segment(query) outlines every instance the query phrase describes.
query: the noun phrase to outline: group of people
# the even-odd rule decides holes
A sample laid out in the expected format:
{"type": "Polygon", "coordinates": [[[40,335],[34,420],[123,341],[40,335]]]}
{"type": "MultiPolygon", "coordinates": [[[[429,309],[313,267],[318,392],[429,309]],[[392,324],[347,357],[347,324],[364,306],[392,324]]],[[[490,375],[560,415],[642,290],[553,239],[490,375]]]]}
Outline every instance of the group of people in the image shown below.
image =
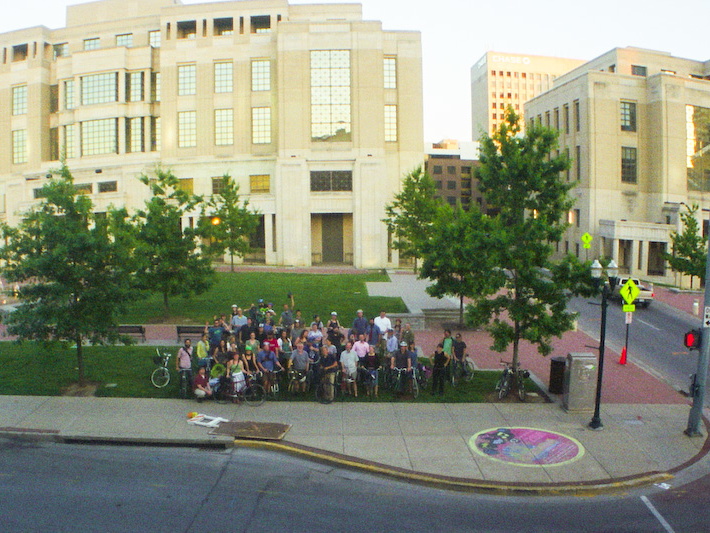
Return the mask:
{"type": "MultiPolygon", "coordinates": [[[[360,308],[349,328],[342,324],[337,312],[333,311],[325,324],[317,314],[307,325],[300,310],[294,310],[294,297],[289,293],[291,304],[284,304],[278,319],[272,304],[259,300],[258,305],[252,304],[246,315],[239,306],[233,304],[231,316],[217,316],[205,325],[204,333],[194,348],[189,338],[180,349],[176,361],[177,371],[186,372],[197,400],[212,397],[215,382],[223,375],[233,380],[238,391],[246,386],[246,376],[259,376],[266,391],[270,390],[276,373],[287,369],[291,371],[290,389],[302,393],[316,381],[324,380],[333,385],[337,371],[342,371],[343,380],[353,395],[358,396],[358,381],[365,377],[370,385],[366,391],[377,398],[379,390],[379,368],[404,369],[409,376],[418,365],[414,331],[409,323],[402,324],[400,318],[393,323],[383,310],[378,316],[367,319],[360,308]],[[197,366],[197,376],[192,380],[192,367],[197,366]]],[[[443,381],[438,380],[454,356],[466,346],[458,334],[455,340],[447,329],[440,347],[445,357],[434,355],[434,384],[440,388],[435,390],[443,395],[443,381]]]]}

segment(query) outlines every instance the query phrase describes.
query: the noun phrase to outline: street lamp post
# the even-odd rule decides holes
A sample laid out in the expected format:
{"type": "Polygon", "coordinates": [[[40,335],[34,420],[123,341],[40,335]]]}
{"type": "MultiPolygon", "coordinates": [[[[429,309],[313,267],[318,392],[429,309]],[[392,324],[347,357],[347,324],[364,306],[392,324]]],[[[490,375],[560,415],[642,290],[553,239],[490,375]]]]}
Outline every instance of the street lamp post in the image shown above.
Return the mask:
{"type": "Polygon", "coordinates": [[[601,322],[599,350],[599,360],[594,414],[588,426],[592,429],[597,430],[603,429],[603,425],[600,418],[600,409],[605,349],[606,326],[608,299],[615,287],[618,280],[618,265],[612,259],[607,266],[606,271],[608,279],[608,284],[602,280],[603,268],[599,261],[595,259],[590,268],[592,276],[598,283],[602,283],[601,322]]]}

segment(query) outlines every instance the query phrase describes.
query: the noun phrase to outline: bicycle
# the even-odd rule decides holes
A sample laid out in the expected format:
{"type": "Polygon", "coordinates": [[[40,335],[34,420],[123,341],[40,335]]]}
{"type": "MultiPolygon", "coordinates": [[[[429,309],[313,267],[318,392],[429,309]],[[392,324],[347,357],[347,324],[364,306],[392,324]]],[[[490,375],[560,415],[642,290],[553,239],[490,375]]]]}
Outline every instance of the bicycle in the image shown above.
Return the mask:
{"type": "Polygon", "coordinates": [[[474,366],[470,359],[467,356],[460,360],[454,357],[451,363],[451,379],[452,387],[463,380],[470,382],[474,376],[474,366]]]}
{"type": "Polygon", "coordinates": [[[257,382],[253,376],[249,374],[245,374],[245,386],[240,390],[237,389],[238,383],[232,379],[226,378],[218,384],[214,393],[215,399],[218,403],[225,403],[231,400],[234,404],[243,401],[248,405],[253,407],[262,405],[266,399],[266,393],[263,387],[257,382]]]}
{"type": "Polygon", "coordinates": [[[530,375],[529,371],[521,369],[519,361],[517,364],[517,369],[514,369],[512,362],[508,362],[501,359],[500,364],[504,366],[504,368],[495,388],[498,392],[498,398],[501,399],[505,398],[508,394],[513,385],[514,378],[517,378],[518,396],[521,401],[525,401],[526,393],[524,382],[530,375]]]}
{"type": "Polygon", "coordinates": [[[169,384],[170,380],[170,372],[168,368],[168,362],[172,354],[165,352],[161,353],[157,347],[156,349],[156,355],[153,356],[153,360],[156,365],[160,365],[152,373],[150,378],[153,385],[157,388],[163,388],[169,384]]]}
{"type": "Polygon", "coordinates": [[[320,403],[325,404],[329,404],[338,399],[342,392],[339,377],[340,371],[329,373],[320,373],[318,386],[316,387],[315,394],[316,400],[320,403]],[[327,376],[332,374],[334,378],[332,384],[327,376]]]}
{"type": "Polygon", "coordinates": [[[393,371],[394,378],[392,391],[398,394],[403,394],[407,392],[411,392],[414,398],[417,398],[419,394],[419,384],[416,378],[416,369],[414,369],[410,372],[405,368],[394,368],[393,371]]]}
{"type": "Polygon", "coordinates": [[[179,394],[181,399],[186,399],[188,395],[188,391],[190,383],[190,376],[192,372],[192,369],[179,369],[180,379],[180,390],[179,394]]]}

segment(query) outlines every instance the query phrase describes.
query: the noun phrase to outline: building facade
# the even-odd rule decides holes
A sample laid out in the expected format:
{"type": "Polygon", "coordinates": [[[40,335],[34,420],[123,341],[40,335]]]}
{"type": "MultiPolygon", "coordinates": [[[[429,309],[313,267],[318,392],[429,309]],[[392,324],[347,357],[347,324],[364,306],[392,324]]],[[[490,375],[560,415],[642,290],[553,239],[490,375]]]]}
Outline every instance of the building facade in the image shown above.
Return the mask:
{"type": "Polygon", "coordinates": [[[491,134],[500,124],[508,107],[512,106],[516,113],[523,116],[525,102],[537,95],[552,88],[555,78],[581,65],[584,61],[572,59],[530,55],[523,55],[489,51],[481,57],[471,69],[472,129],[473,140],[479,139],[482,133],[491,134]]]}
{"type": "Polygon", "coordinates": [[[426,147],[426,158],[425,169],[434,182],[436,189],[436,196],[453,206],[460,202],[464,209],[468,209],[470,205],[475,204],[483,207],[483,201],[474,176],[474,170],[478,164],[478,143],[466,142],[461,142],[454,140],[443,140],[438,143],[434,143],[426,147]]]}
{"type": "Polygon", "coordinates": [[[710,206],[710,63],[674,57],[667,53],[635,48],[621,48],[612,50],[555,80],[554,88],[526,103],[526,121],[547,124],[551,117],[551,125],[560,133],[560,149],[570,156],[573,165],[564,178],[577,183],[572,192],[577,202],[569,215],[570,227],[558,252],[574,253],[585,260],[602,256],[614,258],[623,272],[652,280],[681,284],[688,282],[668,269],[662,253],[671,251],[671,232],[681,231],[679,212],[685,205],[699,204],[698,215],[706,236],[710,206]],[[590,250],[583,249],[581,238],[586,231],[593,237],[590,250]]]}
{"type": "MultiPolygon", "coordinates": [[[[254,0],[184,5],[178,0],[104,0],[67,7],[67,27],[53,30],[37,27],[0,34],[0,200],[0,218],[11,224],[36,200],[37,191],[64,157],[80,189],[91,195],[98,212],[113,204],[138,209],[148,197],[148,188],[136,179],[139,174],[152,172],[157,164],[171,169],[188,191],[207,196],[218,191],[220,175],[230,174],[262,217],[253,260],[280,265],[344,263],[363,268],[397,265],[397,252],[389,249],[384,207],[400,189],[401,178],[423,160],[421,42],[419,32],[384,31],[379,21],[363,21],[360,4],[289,5],[286,0],[254,0]]],[[[195,212],[183,222],[194,223],[195,212]]]]}

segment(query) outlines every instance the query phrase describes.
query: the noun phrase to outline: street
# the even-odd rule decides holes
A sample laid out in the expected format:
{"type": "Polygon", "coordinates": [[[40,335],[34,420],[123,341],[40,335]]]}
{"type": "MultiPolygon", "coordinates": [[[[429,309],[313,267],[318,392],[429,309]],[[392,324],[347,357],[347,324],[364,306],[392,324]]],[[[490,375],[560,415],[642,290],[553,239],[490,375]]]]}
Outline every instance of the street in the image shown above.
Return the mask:
{"type": "MultiPolygon", "coordinates": [[[[689,376],[697,371],[698,351],[689,352],[683,345],[683,336],[688,330],[700,327],[700,320],[661,302],[653,302],[647,309],[637,306],[629,327],[628,360],[633,361],[663,380],[677,390],[688,391],[689,376]]],[[[574,298],[568,308],[580,314],[578,328],[595,339],[599,339],[600,329],[600,299],[574,298]]],[[[624,345],[626,332],[625,315],[618,302],[609,302],[607,319],[606,346],[619,353],[624,345]]],[[[710,397],[706,396],[706,405],[710,405],[710,397]]]]}
{"type": "Polygon", "coordinates": [[[309,531],[476,531],[557,532],[574,531],[655,532],[708,531],[707,513],[697,511],[710,504],[708,462],[703,461],[692,477],[686,476],[689,485],[668,490],[652,487],[622,494],[589,498],[569,497],[517,497],[456,493],[401,483],[352,471],[329,467],[279,454],[239,449],[219,451],[179,448],[120,447],[23,442],[0,440],[0,504],[4,510],[4,531],[309,531]]]}

